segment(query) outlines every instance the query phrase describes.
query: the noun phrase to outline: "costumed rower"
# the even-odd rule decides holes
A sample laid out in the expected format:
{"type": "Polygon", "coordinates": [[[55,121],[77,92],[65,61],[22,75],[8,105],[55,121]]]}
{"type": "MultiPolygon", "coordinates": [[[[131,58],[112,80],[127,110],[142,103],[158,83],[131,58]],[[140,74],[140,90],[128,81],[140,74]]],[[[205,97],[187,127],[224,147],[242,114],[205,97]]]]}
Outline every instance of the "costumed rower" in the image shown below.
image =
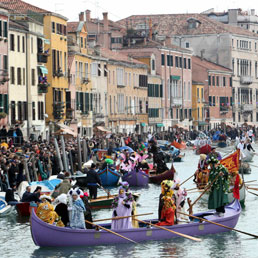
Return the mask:
{"type": "Polygon", "coordinates": [[[207,156],[204,154],[200,154],[200,159],[198,165],[198,169],[195,173],[194,183],[195,181],[197,184],[198,189],[202,189],[205,188],[205,187],[208,182],[208,174],[209,172],[207,168],[208,168],[208,165],[206,161],[207,156]]]}
{"type": "Polygon", "coordinates": [[[40,198],[42,202],[43,203],[40,203],[36,211],[36,215],[43,221],[47,223],[61,227],[64,227],[64,225],[61,219],[58,215],[54,210],[54,206],[51,203],[51,197],[46,195],[42,195],[40,198]]]}
{"type": "Polygon", "coordinates": [[[174,225],[174,221],[175,215],[176,206],[173,199],[172,198],[173,194],[173,190],[171,188],[173,184],[174,183],[170,180],[164,180],[163,182],[162,180],[161,186],[162,192],[160,196],[159,211],[159,223],[156,224],[160,226],[170,225],[174,225]]]}
{"type": "MultiPolygon", "coordinates": [[[[129,184],[126,182],[120,182],[121,185],[119,189],[119,193],[117,197],[115,197],[113,203],[112,202],[113,213],[112,217],[131,216],[132,210],[133,197],[131,193],[130,191],[129,193],[129,184]]],[[[132,222],[131,218],[124,218],[126,219],[112,220],[111,228],[112,230],[123,229],[128,229],[132,228],[132,222]]]]}
{"type": "Polygon", "coordinates": [[[85,207],[83,202],[80,198],[80,195],[83,195],[83,192],[78,188],[76,189],[71,189],[69,192],[69,198],[70,196],[68,208],[69,214],[70,226],[71,228],[82,229],[86,229],[85,225],[85,221],[84,217],[85,207]]]}
{"type": "Polygon", "coordinates": [[[56,205],[55,210],[56,214],[57,212],[58,216],[60,216],[63,223],[64,223],[65,227],[68,226],[69,222],[69,217],[67,208],[67,194],[62,193],[62,194],[57,197],[54,201],[53,204],[56,205]]]}
{"type": "Polygon", "coordinates": [[[215,209],[218,214],[218,216],[223,216],[225,212],[225,208],[224,207],[228,202],[229,180],[228,170],[221,164],[219,164],[219,162],[216,158],[212,157],[207,160],[207,161],[210,166],[209,181],[210,185],[212,183],[209,195],[208,204],[208,208],[211,209],[215,209]]]}

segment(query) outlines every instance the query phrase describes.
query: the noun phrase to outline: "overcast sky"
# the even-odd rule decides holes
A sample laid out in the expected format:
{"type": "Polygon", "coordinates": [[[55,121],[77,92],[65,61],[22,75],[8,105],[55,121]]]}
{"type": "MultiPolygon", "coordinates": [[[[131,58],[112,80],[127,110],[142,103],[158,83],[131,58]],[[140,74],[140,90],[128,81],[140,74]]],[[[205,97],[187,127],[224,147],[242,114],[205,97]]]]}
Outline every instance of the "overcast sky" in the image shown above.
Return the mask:
{"type": "Polygon", "coordinates": [[[67,17],[71,20],[78,20],[78,13],[87,9],[92,10],[92,17],[96,17],[102,18],[102,12],[109,12],[109,18],[113,20],[118,20],[131,15],[140,14],[152,14],[175,13],[198,13],[214,7],[216,11],[223,11],[232,8],[241,8],[244,10],[257,9],[258,14],[258,0],[218,0],[214,1],[208,0],[178,0],[161,0],[157,1],[147,0],[79,0],[24,0],[27,2],[38,6],[47,10],[59,13],[67,17]]]}

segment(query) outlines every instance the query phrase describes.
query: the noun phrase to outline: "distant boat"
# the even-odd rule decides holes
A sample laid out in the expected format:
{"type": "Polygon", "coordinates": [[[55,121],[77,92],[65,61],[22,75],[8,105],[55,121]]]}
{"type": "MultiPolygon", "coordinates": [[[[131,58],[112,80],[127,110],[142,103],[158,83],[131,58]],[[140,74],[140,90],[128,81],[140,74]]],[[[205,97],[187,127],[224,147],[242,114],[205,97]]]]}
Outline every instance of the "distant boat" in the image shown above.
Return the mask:
{"type": "Polygon", "coordinates": [[[174,179],[174,175],[175,173],[174,169],[172,170],[168,170],[160,174],[150,175],[149,179],[150,183],[159,184],[164,180],[172,180],[174,179]]]}
{"type": "Polygon", "coordinates": [[[255,153],[246,149],[245,149],[242,151],[245,157],[244,156],[243,161],[247,162],[251,162],[255,154],[255,153]]]}
{"type": "Polygon", "coordinates": [[[112,169],[108,167],[104,168],[106,169],[100,170],[97,173],[99,176],[101,180],[103,186],[115,186],[117,185],[121,175],[117,171],[112,169]]]}
{"type": "Polygon", "coordinates": [[[183,142],[179,143],[175,141],[174,141],[170,144],[173,146],[177,148],[178,149],[182,150],[186,149],[186,143],[182,141],[183,142]]]}
{"type": "MultiPolygon", "coordinates": [[[[74,229],[55,226],[44,222],[37,217],[33,210],[31,217],[31,234],[35,245],[42,247],[57,247],[80,246],[112,245],[117,244],[127,244],[128,241],[104,230],[88,229],[87,230],[81,229],[74,229]]],[[[179,236],[175,234],[155,227],[147,227],[146,224],[139,223],[139,228],[115,230],[114,232],[137,242],[148,241],[157,241],[170,239],[179,236]]],[[[174,231],[192,236],[199,236],[211,234],[217,234],[230,231],[231,230],[206,222],[199,223],[201,222],[197,219],[193,219],[190,223],[180,224],[164,227],[174,231]]],[[[235,227],[238,221],[241,211],[241,206],[237,200],[225,207],[225,213],[223,217],[216,215],[214,210],[204,212],[196,214],[195,215],[211,221],[222,224],[231,228],[235,227]]],[[[108,224],[102,224],[100,225],[109,229],[111,226],[109,222],[108,224]]],[[[147,222],[157,223],[157,220],[148,219],[147,222]]]]}
{"type": "Polygon", "coordinates": [[[122,176],[122,181],[126,181],[128,182],[130,186],[143,187],[148,185],[149,179],[149,175],[142,171],[137,169],[133,169],[133,170],[126,173],[122,176]]]}
{"type": "Polygon", "coordinates": [[[0,199],[0,217],[3,217],[8,216],[14,212],[15,208],[15,206],[8,205],[3,199],[0,199]]]}

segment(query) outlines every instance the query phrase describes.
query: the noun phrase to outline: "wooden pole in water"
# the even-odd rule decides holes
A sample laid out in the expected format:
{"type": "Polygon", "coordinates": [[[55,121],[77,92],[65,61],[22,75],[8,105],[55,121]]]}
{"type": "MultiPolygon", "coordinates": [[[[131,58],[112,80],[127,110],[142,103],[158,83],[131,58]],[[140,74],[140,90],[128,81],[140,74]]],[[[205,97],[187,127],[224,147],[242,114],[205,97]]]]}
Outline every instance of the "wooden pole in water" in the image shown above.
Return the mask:
{"type": "Polygon", "coordinates": [[[59,148],[58,143],[56,138],[54,138],[54,143],[56,151],[59,164],[60,172],[64,170],[64,169],[61,157],[59,148]]]}
{"type": "Polygon", "coordinates": [[[28,183],[32,182],[31,181],[29,172],[28,167],[28,165],[26,159],[24,159],[23,163],[25,171],[25,172],[27,179],[28,183]]]}
{"type": "Polygon", "coordinates": [[[78,165],[79,171],[82,171],[82,161],[81,150],[81,146],[80,137],[78,134],[77,139],[78,153],[78,165]]]}
{"type": "Polygon", "coordinates": [[[69,154],[70,164],[70,171],[72,175],[74,174],[73,161],[72,154],[71,150],[69,150],[69,154]]]}
{"type": "Polygon", "coordinates": [[[87,140],[83,139],[83,161],[84,163],[88,161],[88,153],[86,141],[87,140]]]}
{"type": "Polygon", "coordinates": [[[159,226],[155,224],[153,224],[149,222],[143,221],[135,218],[135,220],[142,223],[147,224],[154,227],[164,230],[179,236],[195,241],[201,242],[202,240],[198,238],[194,237],[181,233],[174,231],[165,227],[159,226]]]}
{"type": "Polygon", "coordinates": [[[67,162],[67,158],[65,146],[64,137],[65,136],[61,135],[61,142],[62,152],[64,167],[65,171],[67,172],[69,171],[67,162]]]}
{"type": "Polygon", "coordinates": [[[138,244],[138,243],[133,240],[132,240],[117,233],[113,231],[99,225],[93,223],[89,221],[85,220],[85,222],[92,225],[96,227],[104,230],[119,237],[124,239],[133,243],[138,244]]]}
{"type": "Polygon", "coordinates": [[[258,235],[256,235],[246,232],[236,229],[232,228],[222,224],[218,223],[202,218],[192,215],[190,215],[180,212],[176,212],[182,215],[188,216],[193,218],[207,222],[221,227],[234,231],[244,234],[248,235],[255,238],[258,238],[258,235]]]}

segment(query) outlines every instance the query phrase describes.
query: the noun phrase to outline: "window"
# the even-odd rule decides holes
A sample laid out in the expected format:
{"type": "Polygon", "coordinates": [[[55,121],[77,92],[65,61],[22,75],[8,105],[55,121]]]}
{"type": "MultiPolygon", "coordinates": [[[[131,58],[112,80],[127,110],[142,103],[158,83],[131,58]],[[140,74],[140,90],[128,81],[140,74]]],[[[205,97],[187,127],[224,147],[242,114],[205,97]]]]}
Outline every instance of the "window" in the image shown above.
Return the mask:
{"type": "Polygon", "coordinates": [[[31,72],[32,73],[31,75],[32,77],[31,76],[32,81],[31,82],[32,86],[35,86],[35,69],[32,69],[31,72]]]}
{"type": "Polygon", "coordinates": [[[167,55],[167,66],[171,66],[170,61],[170,57],[171,56],[167,55]]]}
{"type": "Polygon", "coordinates": [[[191,69],[191,59],[189,57],[188,62],[188,69],[191,69]]]}
{"type": "Polygon", "coordinates": [[[179,67],[178,55],[177,57],[176,55],[175,60],[175,66],[178,67],[179,67]]]}
{"type": "Polygon", "coordinates": [[[33,46],[34,42],[33,41],[33,37],[31,37],[31,53],[33,53],[33,46]]]}
{"type": "Polygon", "coordinates": [[[14,123],[16,119],[16,108],[15,101],[11,101],[11,119],[12,123],[14,123]]]}
{"type": "Polygon", "coordinates": [[[223,85],[225,88],[226,84],[226,77],[223,77],[223,85]]]}
{"type": "Polygon", "coordinates": [[[0,36],[2,37],[3,36],[2,27],[2,21],[0,19],[0,36]]]}
{"type": "Polygon", "coordinates": [[[88,47],[87,46],[87,38],[84,38],[84,48],[88,47]]]}
{"type": "Polygon", "coordinates": [[[155,71],[155,61],[156,60],[152,59],[152,71],[155,71]]]}
{"type": "Polygon", "coordinates": [[[26,79],[25,68],[23,68],[23,85],[26,85],[26,79]]]}
{"type": "Polygon", "coordinates": [[[101,64],[98,64],[98,76],[101,76],[101,64]]]}
{"type": "Polygon", "coordinates": [[[17,84],[20,85],[22,84],[21,72],[21,68],[17,68],[17,84]]]}
{"type": "Polygon", "coordinates": [[[57,55],[56,50],[52,50],[52,65],[53,75],[54,77],[57,71],[56,66],[56,53],[57,55]]]}
{"type": "Polygon", "coordinates": [[[104,66],[104,77],[107,77],[108,75],[108,71],[106,63],[104,66]]]}
{"type": "Polygon", "coordinates": [[[3,55],[3,68],[6,72],[8,69],[8,56],[7,55],[3,55]]]}
{"type": "Polygon", "coordinates": [[[190,47],[190,43],[188,42],[186,42],[185,45],[186,48],[189,48],[190,47]]]}
{"type": "MultiPolygon", "coordinates": [[[[63,25],[63,35],[66,36],[67,34],[67,30],[65,25],[63,25]]],[[[86,49],[86,44],[85,47],[86,49]]]]}
{"type": "Polygon", "coordinates": [[[163,54],[161,54],[161,63],[164,67],[165,63],[165,55],[163,54]]]}
{"type": "Polygon", "coordinates": [[[179,67],[182,68],[182,57],[179,57],[179,67]]]}
{"type": "Polygon", "coordinates": [[[28,109],[27,102],[23,102],[22,105],[23,103],[23,110],[22,117],[23,115],[23,120],[28,120],[28,109]]]}
{"type": "Polygon", "coordinates": [[[7,38],[8,36],[8,30],[7,21],[4,21],[4,37],[7,38]]]}
{"type": "Polygon", "coordinates": [[[96,63],[92,63],[91,66],[91,75],[93,76],[97,76],[98,64],[96,63]]]}
{"type": "Polygon", "coordinates": [[[20,36],[18,34],[17,39],[17,51],[20,52],[20,36]]]}
{"type": "Polygon", "coordinates": [[[81,48],[83,48],[83,38],[82,37],[80,38],[81,42],[81,48]]]}
{"type": "Polygon", "coordinates": [[[184,59],[184,69],[188,68],[187,67],[187,62],[185,57],[184,59]]]}
{"type": "Polygon", "coordinates": [[[23,36],[22,39],[22,52],[25,53],[25,36],[23,36]]]}
{"type": "Polygon", "coordinates": [[[14,34],[10,34],[10,49],[11,51],[15,51],[15,41],[14,34]]]}
{"type": "Polygon", "coordinates": [[[22,102],[20,101],[19,100],[17,105],[18,107],[18,120],[21,121],[22,121],[22,102]]]}
{"type": "Polygon", "coordinates": [[[55,22],[52,22],[52,33],[55,33],[55,22]]]}
{"type": "Polygon", "coordinates": [[[148,76],[146,75],[139,75],[139,86],[142,87],[147,87],[148,83],[148,76]]]}
{"type": "Polygon", "coordinates": [[[11,73],[10,76],[11,80],[11,84],[15,84],[15,68],[13,67],[11,67],[10,72],[11,73]]]}
{"type": "Polygon", "coordinates": [[[122,40],[123,41],[121,37],[115,37],[111,38],[111,44],[115,44],[114,43],[118,44],[122,44],[122,40]]]}
{"type": "Polygon", "coordinates": [[[117,83],[118,87],[120,84],[120,86],[124,86],[124,69],[120,68],[118,68],[116,69],[117,79],[117,83]]]}
{"type": "Polygon", "coordinates": [[[220,86],[219,83],[219,76],[216,76],[216,86],[220,86]]]}
{"type": "Polygon", "coordinates": [[[230,87],[232,87],[232,77],[229,78],[230,83],[230,87]]]}
{"type": "Polygon", "coordinates": [[[209,106],[212,106],[212,96],[209,96],[209,106]]]}
{"type": "Polygon", "coordinates": [[[213,98],[213,106],[216,106],[216,100],[214,95],[213,98]]]}
{"type": "Polygon", "coordinates": [[[211,86],[211,76],[208,76],[208,85],[211,86]]]}
{"type": "Polygon", "coordinates": [[[36,113],[35,102],[32,102],[32,120],[36,120],[36,113]]]}
{"type": "Polygon", "coordinates": [[[215,86],[215,76],[213,76],[212,79],[212,85],[215,86]]]}
{"type": "Polygon", "coordinates": [[[150,118],[158,118],[159,116],[159,109],[157,108],[148,108],[148,114],[150,118]]]}

